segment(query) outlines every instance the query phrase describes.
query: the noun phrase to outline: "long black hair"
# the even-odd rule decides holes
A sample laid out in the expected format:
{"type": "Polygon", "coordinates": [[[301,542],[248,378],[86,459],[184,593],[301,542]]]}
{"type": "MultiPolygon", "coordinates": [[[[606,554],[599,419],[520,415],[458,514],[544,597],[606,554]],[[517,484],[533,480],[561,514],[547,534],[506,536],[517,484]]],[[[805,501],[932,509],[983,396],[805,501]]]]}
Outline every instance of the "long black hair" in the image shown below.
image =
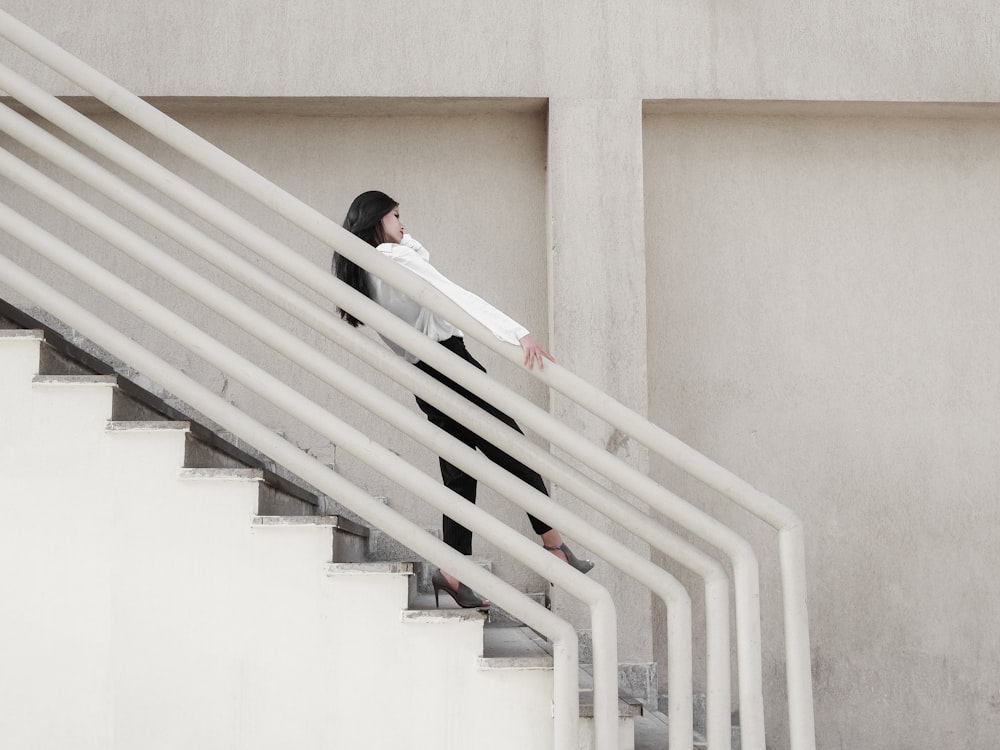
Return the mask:
{"type": "MultiPolygon", "coordinates": [[[[355,198],[350,207],[343,223],[343,227],[375,248],[385,240],[382,232],[381,219],[400,204],[381,191],[366,191],[355,198]]],[[[332,272],[342,281],[368,297],[372,297],[371,282],[367,271],[347,258],[335,252],[332,263],[332,272]]],[[[339,316],[355,328],[363,322],[345,310],[338,308],[339,316]]]]}

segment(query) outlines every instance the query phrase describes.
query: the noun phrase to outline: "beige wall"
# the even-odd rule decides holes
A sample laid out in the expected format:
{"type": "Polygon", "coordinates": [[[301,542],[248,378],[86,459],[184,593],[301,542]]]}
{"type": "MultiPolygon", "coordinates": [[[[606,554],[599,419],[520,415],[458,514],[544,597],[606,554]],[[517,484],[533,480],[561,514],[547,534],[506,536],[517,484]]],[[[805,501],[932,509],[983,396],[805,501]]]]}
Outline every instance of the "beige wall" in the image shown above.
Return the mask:
{"type": "MultiPolygon", "coordinates": [[[[456,0],[169,3],[14,0],[4,8],[137,92],[155,98],[193,128],[338,220],[355,192],[378,183],[403,201],[403,218],[446,273],[495,300],[551,342],[562,361],[655,420],[800,513],[806,522],[819,748],[989,747],[997,731],[996,644],[990,637],[999,600],[986,551],[998,525],[991,501],[997,482],[997,262],[993,253],[997,168],[1000,35],[993,1],[852,3],[759,0],[753,3],[616,3],[514,2],[474,8],[456,0]],[[975,107],[908,106],[901,103],[967,102],[975,107]]],[[[737,525],[755,542],[762,564],[770,743],[785,746],[782,677],[774,534],[652,462],[654,473],[737,525]]],[[[648,602],[602,564],[596,576],[632,605],[622,621],[622,656],[663,659],[661,611],[648,628],[648,602]]],[[[394,493],[323,441],[284,425],[291,438],[381,494],[394,493]]],[[[553,397],[551,408],[642,468],[647,455],[553,397]]],[[[493,371],[545,404],[547,394],[484,354],[493,371]]],[[[522,515],[487,497],[483,505],[523,525],[522,515]]],[[[303,238],[298,246],[325,269],[326,253],[303,238]]],[[[499,572],[530,586],[523,573],[501,559],[499,572]]],[[[52,76],[42,76],[60,94],[78,93],[52,76]]],[[[377,426],[374,430],[397,450],[412,450],[377,426]]],[[[214,382],[237,401],[248,398],[237,386],[214,382]]],[[[413,506],[414,517],[435,526],[435,516],[413,506]]],[[[435,460],[412,449],[430,472],[435,460]]],[[[352,422],[366,417],[343,405],[352,422]]]]}
{"type": "MultiPolygon", "coordinates": [[[[800,513],[807,532],[818,737],[822,747],[981,747],[993,744],[998,731],[995,624],[1000,613],[1000,586],[989,558],[998,525],[1000,356],[994,342],[1000,323],[997,194],[1000,189],[1000,123],[969,110],[944,110],[939,117],[906,117],[895,107],[867,108],[832,118],[800,107],[800,116],[766,116],[767,107],[726,114],[671,114],[668,107],[650,106],[645,122],[649,302],[650,414],[655,421],[800,513]]],[[[761,552],[763,577],[774,580],[776,536],[692,487],[691,495],[745,532],[761,552]]],[[[779,593],[770,585],[763,592],[765,633],[780,626],[779,593]]],[[[771,650],[764,663],[772,694],[782,692],[782,655],[771,650]]],[[[656,463],[654,473],[668,479],[671,471],[656,463]]]]}
{"type": "Polygon", "coordinates": [[[991,0],[955,0],[916,4],[907,0],[861,3],[783,0],[675,2],[645,0],[624,6],[610,0],[510,0],[501,4],[471,6],[461,0],[382,0],[363,4],[348,0],[222,0],[210,4],[192,0],[163,3],[111,0],[99,4],[78,0],[10,0],[4,9],[106,72],[117,72],[123,84],[143,95],[215,96],[557,96],[610,98],[807,99],[963,101],[997,100],[1000,84],[994,73],[1000,63],[997,5],[991,0]]]}

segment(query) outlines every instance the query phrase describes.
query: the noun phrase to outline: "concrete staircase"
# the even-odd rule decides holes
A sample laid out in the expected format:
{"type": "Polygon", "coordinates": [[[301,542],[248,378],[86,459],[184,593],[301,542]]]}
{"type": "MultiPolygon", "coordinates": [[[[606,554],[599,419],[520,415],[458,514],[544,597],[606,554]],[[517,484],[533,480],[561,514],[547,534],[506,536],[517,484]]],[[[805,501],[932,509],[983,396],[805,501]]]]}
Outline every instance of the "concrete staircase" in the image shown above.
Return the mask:
{"type": "MultiPolygon", "coordinates": [[[[415,583],[419,560],[370,560],[370,530],[343,515],[318,515],[324,501],[234,448],[118,376],[95,373],[52,336],[0,319],[0,377],[0,481],[0,624],[0,747],[207,748],[456,747],[551,748],[552,659],[545,640],[513,620],[450,607],[435,610],[432,597],[415,583]]],[[[620,749],[667,747],[662,717],[640,717],[641,705],[621,700],[620,749]]],[[[584,693],[580,748],[590,747],[591,724],[584,693]]]]}

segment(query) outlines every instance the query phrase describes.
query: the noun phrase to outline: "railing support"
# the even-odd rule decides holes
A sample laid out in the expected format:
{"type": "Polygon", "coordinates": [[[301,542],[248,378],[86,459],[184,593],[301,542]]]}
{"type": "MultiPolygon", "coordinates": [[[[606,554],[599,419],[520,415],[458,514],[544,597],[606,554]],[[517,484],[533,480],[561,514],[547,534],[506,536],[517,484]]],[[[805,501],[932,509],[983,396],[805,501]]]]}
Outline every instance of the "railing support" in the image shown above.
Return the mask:
{"type": "MultiPolygon", "coordinates": [[[[277,461],[316,487],[433,563],[449,570],[529,625],[552,638],[555,675],[554,696],[554,737],[557,750],[576,750],[579,723],[578,648],[576,631],[572,626],[466,558],[299,449],[212,392],[191,379],[0,254],[0,270],[7,285],[46,308],[112,354],[146,372],[155,372],[160,384],[242,440],[277,461]]],[[[496,524],[497,533],[513,533],[512,543],[526,548],[527,556],[541,555],[542,567],[552,567],[549,573],[563,580],[566,566],[484,512],[463,501],[463,522],[489,536],[493,533],[482,528],[496,524]]],[[[0,203],[0,226],[34,246],[59,242],[0,203]]],[[[594,625],[605,633],[610,625],[613,644],[614,610],[606,592],[580,575],[569,572],[596,591],[594,625]]],[[[616,745],[604,738],[600,747],[611,749],[616,745]]]]}
{"type": "MultiPolygon", "coordinates": [[[[418,416],[396,411],[380,391],[293,338],[261,314],[215,288],[139,236],[107,220],[101,212],[13,156],[0,154],[1,172],[205,304],[338,390],[346,390],[367,409],[387,420],[397,419],[406,434],[483,479],[492,478],[491,486],[516,502],[523,489],[483,458],[438,431],[418,416]]],[[[392,374],[417,375],[428,382],[414,389],[419,395],[460,416],[492,442],[547,476],[661,551],[681,561],[705,579],[708,638],[708,701],[707,734],[711,744],[729,735],[729,628],[728,581],[721,564],[565,463],[454,394],[376,344],[380,365],[392,374]]],[[[255,288],[286,307],[296,293],[178,219],[127,184],[8,108],[0,104],[0,128],[47,158],[228,271],[237,265],[256,282],[255,288]]],[[[672,577],[664,588],[656,581],[664,575],[648,564],[638,578],[663,598],[668,610],[668,689],[673,698],[672,743],[681,748],[690,742],[691,653],[683,644],[690,642],[690,600],[672,577]]],[[[619,565],[572,514],[561,513],[561,519],[548,518],[545,509],[525,508],[567,532],[619,565]]],[[[322,310],[312,313],[323,320],[322,331],[347,348],[362,339],[322,310]]]]}
{"type": "MultiPolygon", "coordinates": [[[[116,110],[328,244],[407,293],[419,303],[459,324],[465,331],[513,362],[520,358],[514,347],[497,344],[478,324],[434,290],[422,284],[333,223],[17,21],[0,10],[0,33],[116,110]]],[[[812,750],[815,746],[802,524],[794,514],[651,423],[555,364],[536,376],[773,526],[778,531],[783,587],[790,725],[793,750],[812,750]]],[[[732,562],[735,578],[739,679],[745,748],[751,750],[764,747],[763,709],[760,688],[760,630],[757,562],[745,541],[649,481],[616,467],[609,467],[612,480],[725,552],[732,562]]],[[[537,407],[521,404],[510,393],[465,364],[449,361],[438,348],[424,344],[409,331],[392,339],[415,343],[406,347],[460,383],[486,395],[559,447],[575,441],[539,415],[537,407]]],[[[403,325],[369,301],[344,290],[331,279],[318,276],[314,268],[291,257],[286,271],[346,309],[366,311],[362,317],[378,321],[372,326],[383,332],[403,325]]],[[[264,247],[264,257],[281,246],[254,228],[249,228],[215,210],[222,219],[220,227],[259,252],[264,247]]],[[[171,195],[170,177],[161,188],[171,195]]]]}

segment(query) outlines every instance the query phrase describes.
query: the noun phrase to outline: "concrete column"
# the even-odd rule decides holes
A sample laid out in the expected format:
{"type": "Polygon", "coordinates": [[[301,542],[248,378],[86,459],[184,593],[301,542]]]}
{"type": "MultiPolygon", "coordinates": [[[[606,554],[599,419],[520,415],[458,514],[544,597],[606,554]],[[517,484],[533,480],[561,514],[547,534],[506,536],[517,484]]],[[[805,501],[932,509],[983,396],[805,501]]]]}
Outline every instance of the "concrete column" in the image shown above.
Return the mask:
{"type": "MultiPolygon", "coordinates": [[[[647,410],[646,313],[642,147],[642,105],[640,100],[574,99],[550,100],[548,166],[550,219],[549,254],[550,345],[558,361],[642,414],[647,410]]],[[[621,660],[651,661],[650,594],[643,588],[602,562],[592,574],[611,590],[619,607],[619,647],[621,660]]],[[[644,472],[649,464],[646,450],[558,394],[554,394],[550,404],[555,415],[644,472]]],[[[573,508],[633,548],[648,555],[648,546],[604,520],[574,499],[559,491],[555,498],[573,508]]],[[[574,603],[555,593],[554,608],[582,625],[583,620],[574,603]]]]}

